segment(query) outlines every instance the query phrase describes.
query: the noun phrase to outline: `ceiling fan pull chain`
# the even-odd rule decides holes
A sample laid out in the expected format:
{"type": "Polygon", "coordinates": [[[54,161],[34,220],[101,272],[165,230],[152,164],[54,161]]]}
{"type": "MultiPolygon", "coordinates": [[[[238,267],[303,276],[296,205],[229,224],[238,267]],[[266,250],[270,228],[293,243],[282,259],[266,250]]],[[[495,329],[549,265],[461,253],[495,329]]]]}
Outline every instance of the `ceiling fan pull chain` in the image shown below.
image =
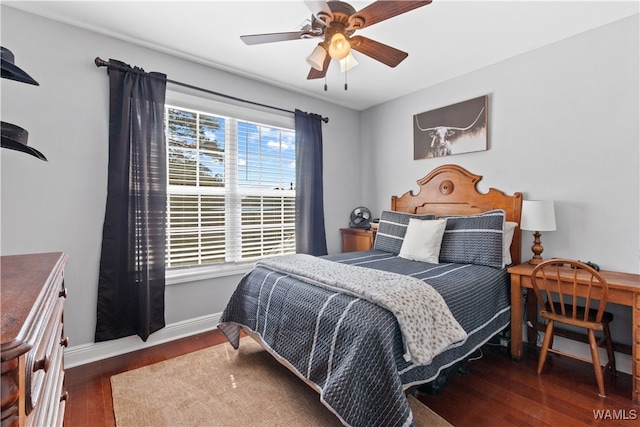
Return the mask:
{"type": "Polygon", "coordinates": [[[328,87],[327,84],[327,78],[325,74],[325,76],[324,91],[326,92],[328,87]]]}
{"type": "Polygon", "coordinates": [[[344,90],[347,91],[348,89],[347,78],[347,74],[348,70],[345,70],[345,77],[344,90]]]}

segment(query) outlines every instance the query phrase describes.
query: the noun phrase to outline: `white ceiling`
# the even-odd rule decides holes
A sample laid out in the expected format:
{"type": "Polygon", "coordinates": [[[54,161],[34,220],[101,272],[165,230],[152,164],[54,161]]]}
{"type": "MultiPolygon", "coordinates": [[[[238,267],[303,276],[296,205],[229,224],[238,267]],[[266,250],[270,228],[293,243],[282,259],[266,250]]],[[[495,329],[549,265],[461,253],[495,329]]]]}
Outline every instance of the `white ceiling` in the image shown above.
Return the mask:
{"type": "MultiPolygon", "coordinates": [[[[324,79],[306,80],[309,68],[305,60],[317,43],[317,39],[289,41],[249,46],[240,41],[239,35],[295,31],[312,15],[303,1],[263,1],[2,1],[5,5],[161,51],[358,110],[362,110],[389,100],[487,66],[540,47],[638,13],[640,3],[636,0],[615,1],[535,1],[435,0],[431,4],[365,28],[356,33],[408,52],[410,56],[394,69],[355,52],[359,66],[348,72],[348,91],[343,90],[345,78],[334,60],[327,74],[328,91],[324,91],[324,79]]],[[[348,2],[358,10],[372,2],[356,0],[348,2]]]]}

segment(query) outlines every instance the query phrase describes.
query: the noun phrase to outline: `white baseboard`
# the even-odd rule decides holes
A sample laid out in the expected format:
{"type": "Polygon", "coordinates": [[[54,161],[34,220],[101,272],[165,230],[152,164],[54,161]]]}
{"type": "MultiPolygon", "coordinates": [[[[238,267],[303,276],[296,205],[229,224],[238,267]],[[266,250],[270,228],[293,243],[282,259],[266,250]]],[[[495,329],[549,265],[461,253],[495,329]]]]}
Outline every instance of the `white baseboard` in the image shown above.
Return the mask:
{"type": "MultiPolygon", "coordinates": [[[[554,336],[554,343],[553,348],[556,348],[560,350],[587,360],[591,360],[591,355],[590,348],[588,344],[562,337],[554,336]]],[[[614,353],[617,371],[632,375],[632,355],[616,352],[614,353]]],[[[605,364],[608,359],[607,358],[606,349],[599,347],[598,350],[601,363],[605,364]]],[[[544,335],[542,332],[541,334],[542,338],[544,335]]]]}
{"type": "MultiPolygon", "coordinates": [[[[553,348],[566,352],[575,356],[578,356],[591,361],[591,354],[589,345],[585,343],[558,336],[554,336],[553,348]]],[[[632,355],[616,352],[614,354],[616,365],[616,370],[627,374],[632,375],[632,355]]],[[[601,362],[606,364],[607,358],[606,349],[600,347],[598,349],[601,362]]],[[[526,341],[527,335],[527,326],[523,324],[523,336],[526,341]]],[[[539,346],[544,338],[544,332],[540,332],[540,343],[536,344],[539,346]]]]}
{"type": "Polygon", "coordinates": [[[143,342],[138,336],[131,336],[115,340],[103,342],[85,344],[67,348],[65,351],[65,368],[70,368],[153,346],[208,331],[216,328],[222,313],[216,313],[209,315],[203,316],[171,324],[149,336],[147,342],[143,342]]]}

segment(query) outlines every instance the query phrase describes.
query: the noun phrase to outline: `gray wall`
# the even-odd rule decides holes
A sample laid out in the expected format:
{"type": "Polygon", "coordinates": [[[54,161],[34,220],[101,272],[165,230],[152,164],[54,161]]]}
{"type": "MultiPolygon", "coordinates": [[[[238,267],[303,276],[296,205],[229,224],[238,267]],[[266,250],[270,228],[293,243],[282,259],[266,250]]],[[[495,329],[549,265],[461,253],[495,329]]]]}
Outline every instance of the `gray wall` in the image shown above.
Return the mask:
{"type": "MultiPolygon", "coordinates": [[[[498,188],[510,194],[519,190],[528,199],[548,199],[555,200],[557,231],[542,233],[543,257],[567,257],[594,261],[604,269],[639,273],[640,242],[639,28],[637,15],[590,31],[364,111],[361,115],[361,139],[368,149],[362,163],[363,190],[372,209],[377,212],[389,208],[391,196],[418,189],[416,181],[441,164],[455,163],[483,177],[479,187],[484,192],[490,187],[498,188]],[[412,115],[483,95],[489,95],[489,150],[435,159],[413,160],[412,115]]],[[[630,343],[631,309],[611,306],[619,312],[613,332],[617,340],[630,343]]],[[[528,232],[523,232],[523,261],[530,257],[533,238],[528,232]]]]}
{"type": "MultiPolygon", "coordinates": [[[[165,72],[169,78],[246,99],[290,109],[295,108],[328,116],[331,122],[323,124],[324,160],[331,172],[325,174],[325,208],[329,252],[339,252],[341,243],[338,229],[347,225],[349,213],[360,197],[359,168],[333,167],[344,163],[342,159],[357,158],[359,154],[359,112],[330,104],[80,29],[3,6],[1,10],[1,44],[14,52],[17,64],[40,83],[39,87],[2,79],[2,120],[22,126],[29,131],[29,144],[43,152],[50,161],[46,163],[24,154],[5,149],[1,150],[1,255],[62,251],[70,255],[65,281],[70,294],[65,307],[65,328],[73,346],[92,342],[95,325],[98,271],[106,195],[108,146],[108,77],[105,68],[96,68],[93,61],[97,55],[106,60],[112,58],[153,71],[165,72]]],[[[167,286],[166,305],[166,321],[172,323],[222,311],[240,277],[234,276],[167,286]]]]}

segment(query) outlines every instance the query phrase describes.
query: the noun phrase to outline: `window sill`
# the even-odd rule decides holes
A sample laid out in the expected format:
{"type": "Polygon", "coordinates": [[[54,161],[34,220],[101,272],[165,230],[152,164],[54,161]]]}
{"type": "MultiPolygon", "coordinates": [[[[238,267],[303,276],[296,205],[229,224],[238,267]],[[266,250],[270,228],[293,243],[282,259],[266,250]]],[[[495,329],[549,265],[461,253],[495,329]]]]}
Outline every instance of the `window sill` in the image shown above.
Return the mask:
{"type": "Polygon", "coordinates": [[[214,266],[187,268],[169,271],[166,272],[165,282],[167,286],[215,278],[232,276],[237,275],[243,275],[250,271],[254,267],[255,263],[245,263],[241,264],[237,264],[221,266],[214,266]]]}

